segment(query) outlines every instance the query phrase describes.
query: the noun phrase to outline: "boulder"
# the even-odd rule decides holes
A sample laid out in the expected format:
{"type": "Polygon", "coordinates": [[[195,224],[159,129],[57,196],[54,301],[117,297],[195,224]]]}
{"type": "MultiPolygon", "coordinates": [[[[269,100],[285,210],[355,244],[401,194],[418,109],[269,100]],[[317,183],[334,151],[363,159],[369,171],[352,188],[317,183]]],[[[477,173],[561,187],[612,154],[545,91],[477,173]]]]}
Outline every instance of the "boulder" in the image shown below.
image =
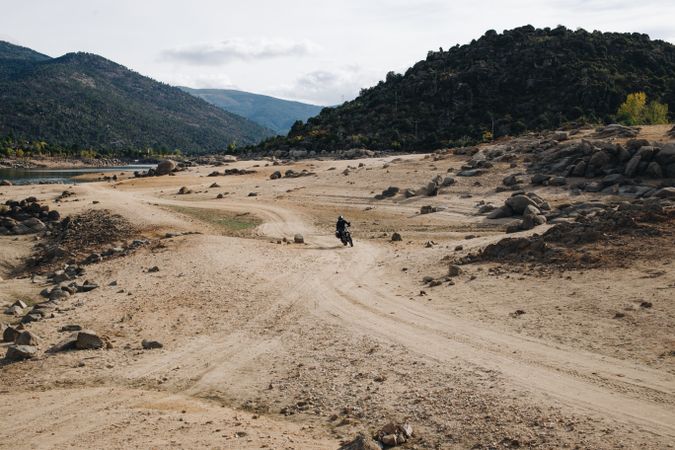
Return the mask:
{"type": "Polygon", "coordinates": [[[655,155],[654,159],[662,166],[667,166],[675,163],[675,144],[671,143],[662,146],[659,152],[655,155]]]}
{"type": "Polygon", "coordinates": [[[497,219],[509,217],[513,216],[514,212],[513,211],[508,205],[504,205],[504,206],[495,209],[487,215],[487,219],[497,219]]]}
{"type": "Polygon", "coordinates": [[[3,330],[3,342],[13,342],[17,339],[21,332],[19,331],[15,328],[11,326],[9,326],[3,330]]]}
{"type": "Polygon", "coordinates": [[[455,184],[456,180],[452,177],[448,176],[443,179],[442,186],[446,187],[455,184]]]}
{"type": "Polygon", "coordinates": [[[540,174],[536,174],[532,176],[531,180],[531,184],[536,185],[543,185],[548,183],[548,180],[552,177],[549,175],[540,174]]]}
{"type": "Polygon", "coordinates": [[[532,205],[536,207],[537,203],[529,197],[523,194],[518,194],[511,197],[506,200],[505,204],[510,207],[513,212],[518,215],[522,215],[528,205],[532,205]]]}
{"type": "Polygon", "coordinates": [[[17,345],[22,345],[37,346],[39,342],[39,338],[34,334],[30,331],[23,331],[18,336],[15,341],[17,345]]]}
{"type": "Polygon", "coordinates": [[[183,195],[190,194],[192,191],[186,187],[184,186],[183,186],[178,190],[177,194],[179,195],[183,195]]]}
{"type": "Polygon", "coordinates": [[[152,340],[147,340],[143,339],[141,343],[143,349],[149,350],[150,349],[155,349],[162,348],[163,344],[158,341],[152,340]]]}
{"type": "Polygon", "coordinates": [[[661,198],[675,198],[675,187],[667,187],[657,190],[653,195],[654,197],[661,198]]]}
{"type": "Polygon", "coordinates": [[[606,166],[610,162],[611,158],[609,154],[606,151],[602,150],[594,153],[589,160],[587,165],[598,168],[606,166]]]}
{"type": "Polygon", "coordinates": [[[94,332],[90,330],[82,330],[77,333],[77,338],[75,344],[75,348],[79,350],[92,349],[98,349],[103,348],[105,344],[103,340],[94,332]]]}
{"type": "Polygon", "coordinates": [[[304,238],[302,234],[295,234],[294,237],[294,242],[298,244],[303,244],[304,242],[304,238]]]}
{"type": "Polygon", "coordinates": [[[503,185],[508,187],[523,183],[522,182],[522,180],[518,175],[514,174],[513,174],[506,177],[501,181],[503,185]]]}
{"type": "Polygon", "coordinates": [[[645,171],[645,175],[648,177],[655,178],[662,178],[663,176],[663,171],[661,167],[657,162],[653,161],[654,162],[650,162],[645,171]]]}
{"type": "Polygon", "coordinates": [[[176,162],[172,160],[163,160],[159,162],[156,169],[155,168],[155,173],[158,175],[166,175],[175,170],[177,166],[176,162]]]}
{"type": "Polygon", "coordinates": [[[393,197],[398,193],[400,189],[399,188],[394,186],[390,186],[382,192],[382,196],[385,197],[393,197]]]}
{"type": "Polygon", "coordinates": [[[50,301],[57,301],[62,300],[68,298],[71,294],[67,291],[57,286],[50,292],[49,297],[48,297],[50,301]]]}
{"type": "Polygon", "coordinates": [[[471,177],[480,176],[486,173],[488,171],[484,169],[467,169],[461,171],[457,173],[458,176],[467,177],[471,177]]]}
{"type": "Polygon", "coordinates": [[[565,177],[561,176],[554,176],[556,177],[551,177],[548,181],[548,185],[551,186],[563,186],[567,184],[567,180],[565,177]]]}
{"type": "Polygon", "coordinates": [[[634,155],[628,162],[625,167],[624,171],[624,175],[628,177],[634,177],[637,172],[641,159],[638,155],[634,155]]]}
{"type": "Polygon", "coordinates": [[[282,175],[280,171],[275,171],[270,175],[270,179],[274,180],[279,179],[283,176],[282,175]]]}
{"type": "Polygon", "coordinates": [[[46,225],[40,220],[34,217],[25,220],[21,222],[22,225],[30,229],[34,232],[38,232],[43,231],[46,227],[46,225]]]}
{"type": "Polygon", "coordinates": [[[7,360],[16,361],[24,360],[34,358],[36,355],[37,351],[36,347],[28,345],[10,345],[7,350],[5,357],[7,360]]]}
{"type": "Polygon", "coordinates": [[[459,276],[462,272],[462,268],[458,265],[452,264],[454,265],[450,265],[449,269],[448,276],[453,277],[459,276]]]}
{"type": "Polygon", "coordinates": [[[410,198],[416,196],[416,191],[413,189],[409,189],[411,188],[404,190],[404,195],[406,198],[410,198]]]}
{"type": "Polygon", "coordinates": [[[391,237],[391,241],[402,241],[402,237],[398,232],[394,232],[391,237]]]}
{"type": "Polygon", "coordinates": [[[8,315],[17,316],[21,315],[24,309],[18,306],[14,305],[9,307],[4,310],[4,314],[8,315]]]}
{"type": "Polygon", "coordinates": [[[2,179],[4,180],[0,180],[0,186],[12,186],[12,183],[8,180],[2,179]]]}

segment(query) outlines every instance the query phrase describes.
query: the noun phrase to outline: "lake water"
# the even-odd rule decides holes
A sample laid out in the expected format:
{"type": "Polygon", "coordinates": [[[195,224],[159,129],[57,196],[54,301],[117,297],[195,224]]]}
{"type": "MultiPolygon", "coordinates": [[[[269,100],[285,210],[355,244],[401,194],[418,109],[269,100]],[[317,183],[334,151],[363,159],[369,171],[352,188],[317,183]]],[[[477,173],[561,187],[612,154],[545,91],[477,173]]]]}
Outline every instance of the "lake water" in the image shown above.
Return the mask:
{"type": "Polygon", "coordinates": [[[79,183],[73,177],[84,174],[91,173],[101,173],[110,174],[111,177],[114,173],[141,171],[157,167],[153,164],[140,164],[136,165],[132,165],[112,167],[94,167],[63,169],[49,169],[33,168],[29,169],[9,168],[0,168],[0,180],[8,180],[17,185],[26,184],[53,183],[79,183]]]}

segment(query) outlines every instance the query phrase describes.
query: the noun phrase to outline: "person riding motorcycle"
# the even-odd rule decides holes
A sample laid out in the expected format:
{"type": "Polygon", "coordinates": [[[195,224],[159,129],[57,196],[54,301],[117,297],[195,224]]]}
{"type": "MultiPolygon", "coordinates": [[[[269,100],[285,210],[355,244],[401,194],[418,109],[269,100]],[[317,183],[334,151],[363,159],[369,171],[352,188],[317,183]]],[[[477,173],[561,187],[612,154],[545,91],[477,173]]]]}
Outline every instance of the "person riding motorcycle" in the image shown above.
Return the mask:
{"type": "Polygon", "coordinates": [[[350,222],[346,221],[344,217],[341,214],[338,218],[336,225],[336,237],[341,238],[343,234],[346,230],[346,227],[351,226],[350,222]]]}

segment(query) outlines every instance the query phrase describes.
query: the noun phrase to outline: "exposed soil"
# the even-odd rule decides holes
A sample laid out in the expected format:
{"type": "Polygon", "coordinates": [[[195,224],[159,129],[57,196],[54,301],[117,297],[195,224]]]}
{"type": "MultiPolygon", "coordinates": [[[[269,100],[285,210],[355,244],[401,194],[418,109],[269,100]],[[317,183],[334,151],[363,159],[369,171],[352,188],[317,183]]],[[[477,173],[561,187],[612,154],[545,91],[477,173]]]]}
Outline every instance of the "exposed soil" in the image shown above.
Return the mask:
{"type": "MultiPolygon", "coordinates": [[[[70,219],[61,232],[37,241],[62,245],[75,261],[138,237],[151,243],[86,266],[86,278],[99,287],[60,299],[43,318],[21,325],[39,338],[34,359],[0,362],[0,448],[234,448],[335,449],[361,432],[370,438],[389,422],[410,422],[415,433],[401,448],[419,449],[594,448],[670,448],[675,440],[675,266],[673,262],[673,213],[666,200],[653,209],[647,201],[626,207],[626,197],[586,192],[572,198],[564,186],[527,186],[556,210],[566,204],[602,205],[560,218],[571,223],[549,224],[508,235],[534,255],[496,252],[499,258],[476,257],[451,276],[447,261],[489,253],[504,238],[509,219],[488,220],[477,210],[486,204],[502,205],[511,192],[495,192],[504,177],[522,171],[523,159],[497,161],[480,176],[460,177],[433,196],[404,197],[404,189],[424,186],[436,176],[459,171],[470,155],[439,154],[342,161],[307,160],[282,166],[317,176],[269,178],[279,168],[270,161],[232,162],[229,167],[257,172],[216,179],[220,187],[212,189],[214,166],[190,168],[171,177],[152,177],[83,184],[68,188],[76,194],[55,204],[58,186],[14,186],[1,189],[0,200],[33,196],[70,219]],[[75,324],[109,338],[113,348],[47,353],[75,324]],[[344,247],[334,236],[334,221],[342,213],[350,221],[355,247],[344,247]],[[374,197],[394,185],[401,189],[397,195],[379,200],[374,197]],[[142,340],[158,341],[162,348],[145,349],[142,340]],[[419,214],[426,204],[441,208],[431,214],[419,214]],[[391,241],[393,232],[401,233],[402,241],[391,241]],[[304,243],[294,243],[295,234],[302,234],[304,243]],[[182,185],[192,193],[176,195],[182,185]]],[[[37,236],[0,236],[0,307],[21,299],[29,303],[48,303],[38,293],[53,286],[45,276],[13,277],[10,268],[30,257],[37,236]]],[[[17,326],[23,316],[4,315],[0,321],[17,326]]]]}

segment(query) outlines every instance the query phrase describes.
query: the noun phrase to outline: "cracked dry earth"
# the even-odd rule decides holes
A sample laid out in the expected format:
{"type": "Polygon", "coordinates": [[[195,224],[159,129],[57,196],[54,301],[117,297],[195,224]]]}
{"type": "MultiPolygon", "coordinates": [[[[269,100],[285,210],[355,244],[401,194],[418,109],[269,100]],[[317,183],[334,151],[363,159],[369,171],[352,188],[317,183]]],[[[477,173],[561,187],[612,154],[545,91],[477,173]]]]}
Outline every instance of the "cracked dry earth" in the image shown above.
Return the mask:
{"type": "MultiPolygon", "coordinates": [[[[65,300],[52,318],[25,325],[41,339],[37,359],[0,365],[0,448],[208,448],[335,449],[361,431],[370,435],[389,421],[408,420],[416,435],[402,447],[419,449],[558,448],[671,448],[675,442],[675,304],[675,269],[670,251],[620,267],[537,275],[535,268],[492,271],[489,263],[468,265],[453,284],[430,288],[420,282],[425,275],[441,276],[448,272],[443,258],[461,244],[467,252],[503,238],[503,228],[475,215],[474,202],[484,198],[499,204],[508,194],[493,192],[509,166],[481,178],[481,187],[464,178],[434,198],[373,200],[373,195],[391,185],[416,188],[437,173],[462,165],[460,156],[437,161],[419,156],[353,161],[308,161],[291,166],[316,172],[317,176],[269,180],[274,167],[255,167],[252,175],[216,178],[221,187],[209,190],[211,167],[194,168],[174,176],[74,185],[75,196],[58,204],[62,215],[103,207],[128,219],[147,238],[161,243],[137,249],[134,253],[87,266],[87,276],[101,287],[65,300]],[[111,339],[113,349],[44,354],[63,335],[57,330],[66,324],[79,324],[111,339]],[[175,210],[182,205],[216,214],[251,214],[261,223],[244,233],[175,210]],[[339,213],[351,220],[355,247],[345,249],[333,236],[333,221],[339,213]],[[446,205],[446,211],[421,216],[416,212],[427,203],[446,205]],[[163,349],[142,350],[142,339],[160,340],[163,349]],[[305,244],[286,244],[297,232],[304,235],[305,244]],[[360,161],[365,165],[345,176],[341,170],[360,161]],[[402,242],[389,242],[393,230],[402,233],[402,242]],[[164,233],[200,232],[163,239],[164,233]],[[648,311],[638,306],[643,299],[654,304],[648,311]],[[174,195],[184,185],[194,193],[174,195]]],[[[13,279],[6,272],[0,282],[0,304],[10,303],[17,297],[39,300],[41,280],[13,279]]],[[[10,268],[30,253],[33,237],[0,237],[3,267],[10,268]]],[[[51,206],[60,189],[55,186],[17,186],[3,189],[0,201],[34,195],[51,206]]],[[[541,187],[536,192],[552,201],[565,201],[567,191],[541,187]]],[[[238,162],[233,167],[252,169],[254,162],[238,162]]]]}

